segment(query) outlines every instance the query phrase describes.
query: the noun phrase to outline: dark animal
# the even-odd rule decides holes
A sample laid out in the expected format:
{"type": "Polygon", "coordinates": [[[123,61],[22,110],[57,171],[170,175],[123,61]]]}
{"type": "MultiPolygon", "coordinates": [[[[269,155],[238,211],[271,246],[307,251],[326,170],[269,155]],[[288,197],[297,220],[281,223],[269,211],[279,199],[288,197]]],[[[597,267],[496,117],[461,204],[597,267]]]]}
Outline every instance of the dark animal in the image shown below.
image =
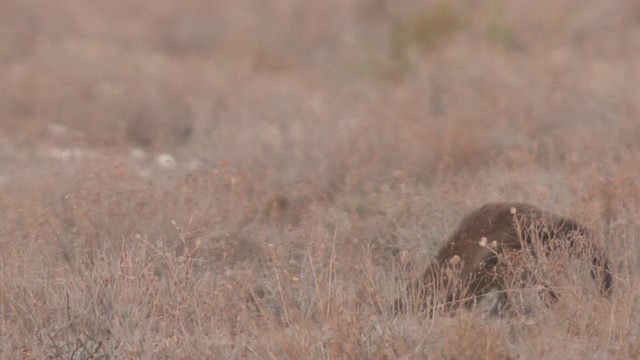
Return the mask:
{"type": "Polygon", "coordinates": [[[449,310],[471,306],[491,291],[499,290],[499,300],[491,313],[500,313],[501,307],[508,300],[507,291],[514,278],[522,283],[526,281],[546,289],[549,301],[557,300],[556,294],[535,274],[530,265],[540,263],[542,258],[552,259],[554,254],[566,255],[588,261],[591,265],[591,275],[598,284],[600,293],[606,297],[611,292],[612,280],[609,261],[605,252],[596,242],[591,232],[571,219],[556,215],[525,203],[493,203],[484,206],[466,216],[452,236],[441,248],[433,261],[420,277],[409,283],[406,290],[406,298],[396,300],[395,311],[405,311],[408,307],[433,314],[438,309],[449,310]]]}

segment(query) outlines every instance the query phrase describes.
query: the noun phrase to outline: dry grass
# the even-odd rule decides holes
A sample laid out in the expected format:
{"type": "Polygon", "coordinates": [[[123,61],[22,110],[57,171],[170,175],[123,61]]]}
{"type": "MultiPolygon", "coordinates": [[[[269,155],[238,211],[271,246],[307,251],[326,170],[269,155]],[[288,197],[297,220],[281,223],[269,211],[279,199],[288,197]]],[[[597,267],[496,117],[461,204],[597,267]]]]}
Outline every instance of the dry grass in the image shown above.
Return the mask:
{"type": "Polygon", "coordinates": [[[606,2],[559,1],[409,2],[367,0],[327,1],[182,1],[113,1],[101,4],[77,0],[50,1],[0,1],[0,208],[4,217],[0,225],[0,358],[366,358],[527,359],[640,357],[638,271],[640,208],[640,8],[631,0],[606,2]],[[407,275],[401,253],[417,264],[426,264],[463,215],[486,201],[522,200],[580,220],[605,238],[615,272],[615,289],[611,300],[601,301],[583,270],[567,270],[560,303],[525,316],[497,320],[474,311],[430,319],[413,313],[395,317],[386,312],[407,275]]]}

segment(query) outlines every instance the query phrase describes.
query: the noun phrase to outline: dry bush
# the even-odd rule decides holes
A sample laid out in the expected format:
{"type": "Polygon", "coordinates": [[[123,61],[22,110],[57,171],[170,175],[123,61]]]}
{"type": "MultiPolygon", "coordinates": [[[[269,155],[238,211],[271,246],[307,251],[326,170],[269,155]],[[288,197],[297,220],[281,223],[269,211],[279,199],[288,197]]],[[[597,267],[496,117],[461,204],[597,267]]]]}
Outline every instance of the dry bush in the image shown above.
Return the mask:
{"type": "Polygon", "coordinates": [[[44,1],[0,1],[0,208],[4,217],[0,225],[0,358],[391,358],[638,358],[638,332],[638,151],[639,77],[638,6],[631,0],[587,4],[575,1],[513,2],[399,2],[374,0],[324,1],[197,1],[116,1],[100,4],[78,0],[44,1]],[[413,265],[424,267],[466,210],[488,201],[524,200],[575,218],[603,236],[614,267],[616,288],[609,302],[600,302],[577,264],[569,264],[557,286],[564,291],[557,304],[509,320],[491,318],[474,311],[453,316],[393,316],[387,312],[413,265]]]}

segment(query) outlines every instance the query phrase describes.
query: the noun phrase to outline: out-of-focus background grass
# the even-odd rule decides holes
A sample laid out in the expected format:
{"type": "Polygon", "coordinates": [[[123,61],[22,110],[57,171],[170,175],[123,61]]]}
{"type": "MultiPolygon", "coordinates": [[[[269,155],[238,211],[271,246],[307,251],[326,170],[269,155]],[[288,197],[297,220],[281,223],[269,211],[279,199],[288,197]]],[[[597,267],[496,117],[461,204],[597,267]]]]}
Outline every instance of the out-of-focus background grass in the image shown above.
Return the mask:
{"type": "Polygon", "coordinates": [[[1,358],[370,358],[523,359],[640,358],[638,270],[640,210],[640,4],[632,0],[598,1],[416,1],[354,0],[296,1],[157,1],[7,0],[0,1],[0,334],[1,358]],[[523,200],[575,218],[597,231],[611,256],[615,271],[615,292],[610,300],[601,300],[585,273],[567,270],[568,285],[558,304],[522,318],[497,320],[475,312],[429,319],[419,314],[391,315],[385,310],[397,295],[404,278],[424,267],[464,214],[487,201],[523,200]],[[415,269],[409,272],[399,255],[406,250],[415,269]]]}

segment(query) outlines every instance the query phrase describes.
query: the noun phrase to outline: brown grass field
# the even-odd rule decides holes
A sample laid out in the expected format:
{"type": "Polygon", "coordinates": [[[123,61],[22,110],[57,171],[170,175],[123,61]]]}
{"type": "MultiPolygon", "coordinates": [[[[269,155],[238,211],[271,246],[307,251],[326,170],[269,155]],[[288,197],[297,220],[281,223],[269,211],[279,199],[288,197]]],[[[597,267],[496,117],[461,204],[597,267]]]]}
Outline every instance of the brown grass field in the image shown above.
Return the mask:
{"type": "Polygon", "coordinates": [[[572,0],[403,1],[379,0],[171,1],[1,0],[0,11],[0,359],[638,359],[640,355],[640,7],[635,0],[590,1],[572,0]],[[523,201],[573,218],[593,230],[610,256],[614,278],[613,294],[607,299],[600,297],[585,265],[575,260],[553,269],[559,301],[550,307],[539,304],[535,287],[514,288],[526,309],[505,317],[490,316],[482,307],[431,317],[411,311],[397,315],[387,311],[408,281],[424,269],[467,212],[493,201],[523,201]]]}

